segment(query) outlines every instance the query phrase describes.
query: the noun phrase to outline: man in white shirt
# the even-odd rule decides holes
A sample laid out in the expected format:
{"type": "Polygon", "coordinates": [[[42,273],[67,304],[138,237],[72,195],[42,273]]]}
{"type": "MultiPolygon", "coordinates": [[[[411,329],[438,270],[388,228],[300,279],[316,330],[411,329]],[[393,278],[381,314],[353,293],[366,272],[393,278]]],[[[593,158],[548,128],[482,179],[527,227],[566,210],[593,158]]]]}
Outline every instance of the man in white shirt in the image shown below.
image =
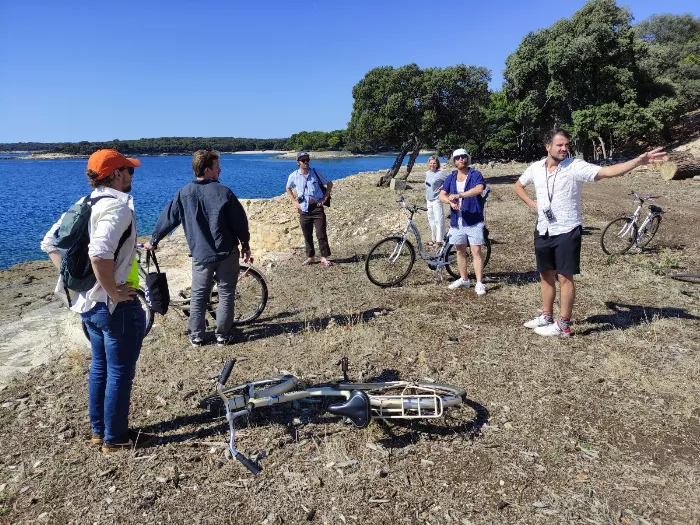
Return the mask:
{"type": "Polygon", "coordinates": [[[581,232],[582,228],[581,197],[583,183],[624,175],[636,167],[660,160],[666,155],[659,147],[630,161],[605,167],[590,164],[582,160],[569,158],[570,135],[565,129],[557,128],[549,133],[545,145],[547,157],[530,165],[515,184],[515,193],[538,214],[534,243],[537,268],[541,278],[542,314],[523,324],[528,328],[533,328],[536,333],[543,336],[569,337],[572,311],[575,298],[574,275],[580,273],[581,232]],[[557,277],[560,285],[560,318],[555,323],[553,313],[557,277]],[[524,186],[534,183],[536,194],[536,202],[528,196],[524,186]]]}
{"type": "MultiPolygon", "coordinates": [[[[137,282],[129,282],[136,251],[136,224],[130,191],[135,168],[140,166],[140,160],[125,157],[113,149],[96,151],[88,160],[87,171],[88,181],[93,190],[88,198],[92,204],[88,226],[89,242],[87,253],[97,282],[88,291],[74,292],[71,299],[61,276],[55,292],[63,296],[70,308],[80,314],[89,334],[92,352],[92,359],[88,381],[89,417],[92,429],[92,442],[101,445],[102,452],[111,452],[128,449],[144,444],[154,436],[129,430],[128,421],[132,385],[145,331],[145,314],[136,295],[137,282]]],[[[47,233],[41,243],[41,249],[47,253],[54,264],[60,269],[62,260],[55,234],[61,225],[62,217],[47,233]]]]}

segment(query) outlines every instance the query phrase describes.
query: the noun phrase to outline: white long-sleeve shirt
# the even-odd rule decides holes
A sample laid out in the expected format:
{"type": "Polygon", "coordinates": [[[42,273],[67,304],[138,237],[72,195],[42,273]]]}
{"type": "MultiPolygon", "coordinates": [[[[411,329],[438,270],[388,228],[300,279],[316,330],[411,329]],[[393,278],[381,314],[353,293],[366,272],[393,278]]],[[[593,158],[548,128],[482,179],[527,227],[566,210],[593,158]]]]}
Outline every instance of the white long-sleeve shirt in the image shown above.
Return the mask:
{"type": "MultiPolygon", "coordinates": [[[[118,285],[124,284],[130,272],[136,253],[136,245],[137,231],[132,196],[108,187],[100,186],[91,193],[91,198],[107,195],[115,198],[104,198],[93,204],[89,225],[90,242],[88,252],[90,257],[98,257],[102,259],[113,259],[120,239],[130,224],[131,233],[120,249],[115,264],[115,280],[118,285]]],[[[87,292],[76,292],[71,301],[70,309],[79,313],[84,313],[90,310],[99,302],[107,303],[110,313],[117,306],[98,282],[87,292]]],[[[56,250],[54,234],[61,224],[64,214],[45,235],[40,246],[42,251],[49,253],[56,250]]],[[[68,304],[63,280],[60,276],[54,292],[68,304]]]]}

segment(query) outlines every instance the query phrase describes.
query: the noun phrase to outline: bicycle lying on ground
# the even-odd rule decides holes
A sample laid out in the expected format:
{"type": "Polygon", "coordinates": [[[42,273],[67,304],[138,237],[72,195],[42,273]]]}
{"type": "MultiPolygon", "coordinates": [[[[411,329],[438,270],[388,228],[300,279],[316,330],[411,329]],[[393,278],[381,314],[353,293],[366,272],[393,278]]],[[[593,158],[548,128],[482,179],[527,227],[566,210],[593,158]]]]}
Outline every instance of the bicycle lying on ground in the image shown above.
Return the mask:
{"type": "Polygon", "coordinates": [[[253,381],[226,388],[225,384],[235,364],[235,358],[226,362],[220,374],[217,385],[218,396],[210,396],[199,402],[202,408],[209,410],[223,402],[230,431],[229,447],[233,456],[253,474],[258,474],[262,469],[234,447],[235,428],[233,423],[240,418],[249,416],[258,408],[311,398],[324,397],[339,399],[326,407],[327,412],[347,419],[357,428],[365,428],[372,419],[428,419],[441,417],[446,409],[460,406],[466,398],[465,391],[457,387],[429,382],[396,381],[369,383],[353,383],[348,377],[348,360],[345,356],[338,363],[342,366],[343,380],[339,382],[311,386],[305,389],[297,389],[299,381],[294,375],[285,375],[253,381]]]}
{"type": "MultiPolygon", "coordinates": [[[[365,262],[365,271],[370,281],[374,284],[381,287],[389,287],[398,285],[409,275],[416,260],[416,252],[414,246],[408,239],[409,232],[413,234],[418,246],[418,254],[428,265],[432,269],[438,272],[444,267],[451,276],[456,279],[460,278],[457,262],[456,250],[453,245],[448,242],[449,235],[445,234],[442,245],[437,252],[425,252],[419,231],[413,222],[413,216],[418,211],[428,211],[425,207],[407,204],[402,195],[398,201],[403,209],[407,211],[409,215],[408,221],[402,234],[389,236],[379,241],[370,249],[365,262]]],[[[485,243],[482,254],[484,269],[490,260],[491,251],[491,243],[488,236],[488,229],[484,227],[485,243]]],[[[488,186],[483,192],[484,204],[490,192],[488,186]]],[[[471,252],[467,249],[467,256],[471,259],[471,252]]]]}
{"type": "MultiPolygon", "coordinates": [[[[268,291],[267,284],[261,272],[251,265],[240,264],[238,278],[234,300],[234,326],[241,326],[255,321],[262,313],[266,306],[268,298],[268,291]]],[[[139,300],[146,317],[146,328],[144,337],[150,332],[155,318],[153,310],[148,305],[143,287],[146,280],[147,270],[143,265],[143,244],[138,244],[137,249],[138,272],[141,286],[136,292],[136,296],[139,300]]],[[[189,287],[179,293],[179,297],[171,298],[169,306],[181,312],[187,318],[190,312],[190,304],[189,287]]],[[[215,284],[212,290],[207,306],[207,312],[215,322],[218,303],[218,292],[215,284]]],[[[89,334],[83,322],[83,333],[89,341],[89,334]]]]}
{"type": "Polygon", "coordinates": [[[608,255],[623,254],[635,245],[638,250],[643,249],[653,238],[657,232],[662,218],[663,209],[653,204],[648,205],[649,211],[641,226],[637,225],[645,201],[656,199],[659,196],[646,195],[642,197],[632,190],[631,194],[639,202],[636,209],[632,216],[622,216],[613,220],[606,225],[603,231],[600,242],[602,250],[608,255]]]}
{"type": "Polygon", "coordinates": [[[669,274],[668,276],[676,280],[693,284],[700,284],[700,274],[690,273],[686,273],[682,274],[669,274]]]}

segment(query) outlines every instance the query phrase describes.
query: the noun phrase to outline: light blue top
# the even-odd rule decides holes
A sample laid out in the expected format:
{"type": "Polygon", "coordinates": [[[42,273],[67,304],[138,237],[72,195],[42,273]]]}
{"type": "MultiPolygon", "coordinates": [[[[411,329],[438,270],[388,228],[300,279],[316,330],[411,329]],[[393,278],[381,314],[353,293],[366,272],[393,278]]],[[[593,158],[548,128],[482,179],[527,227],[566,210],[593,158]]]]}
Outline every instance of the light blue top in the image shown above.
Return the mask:
{"type": "Polygon", "coordinates": [[[425,188],[426,201],[435,201],[439,196],[440,190],[447,176],[448,175],[441,170],[434,172],[430,170],[426,171],[425,188]]]}
{"type": "Polygon", "coordinates": [[[300,204],[300,208],[302,212],[308,212],[309,204],[309,199],[313,199],[316,203],[320,201],[325,197],[320,185],[327,185],[329,180],[322,172],[318,171],[314,168],[309,168],[309,173],[305,177],[299,168],[289,175],[286,187],[290,189],[297,189],[297,196],[303,196],[304,200],[300,204]]]}

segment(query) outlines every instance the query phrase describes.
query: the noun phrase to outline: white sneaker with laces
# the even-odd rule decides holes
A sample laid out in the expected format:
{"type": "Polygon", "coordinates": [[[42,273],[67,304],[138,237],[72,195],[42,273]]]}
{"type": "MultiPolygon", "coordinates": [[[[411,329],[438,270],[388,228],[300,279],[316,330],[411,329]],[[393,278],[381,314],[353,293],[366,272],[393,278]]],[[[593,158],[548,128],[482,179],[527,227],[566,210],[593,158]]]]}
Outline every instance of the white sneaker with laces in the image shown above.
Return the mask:
{"type": "Polygon", "coordinates": [[[527,328],[533,329],[551,324],[544,315],[539,315],[533,319],[524,323],[523,326],[527,328]]]}
{"type": "Polygon", "coordinates": [[[570,329],[562,330],[557,322],[544,326],[538,327],[534,329],[534,332],[541,336],[550,337],[570,337],[570,329]]]}
{"type": "Polygon", "coordinates": [[[485,284],[481,283],[482,282],[477,282],[475,286],[475,291],[477,295],[482,296],[486,294],[486,289],[485,284]]]}
{"type": "Polygon", "coordinates": [[[453,290],[457,289],[461,287],[468,288],[472,285],[469,279],[464,280],[464,279],[459,278],[453,282],[449,285],[448,284],[448,289],[453,290]]]}

